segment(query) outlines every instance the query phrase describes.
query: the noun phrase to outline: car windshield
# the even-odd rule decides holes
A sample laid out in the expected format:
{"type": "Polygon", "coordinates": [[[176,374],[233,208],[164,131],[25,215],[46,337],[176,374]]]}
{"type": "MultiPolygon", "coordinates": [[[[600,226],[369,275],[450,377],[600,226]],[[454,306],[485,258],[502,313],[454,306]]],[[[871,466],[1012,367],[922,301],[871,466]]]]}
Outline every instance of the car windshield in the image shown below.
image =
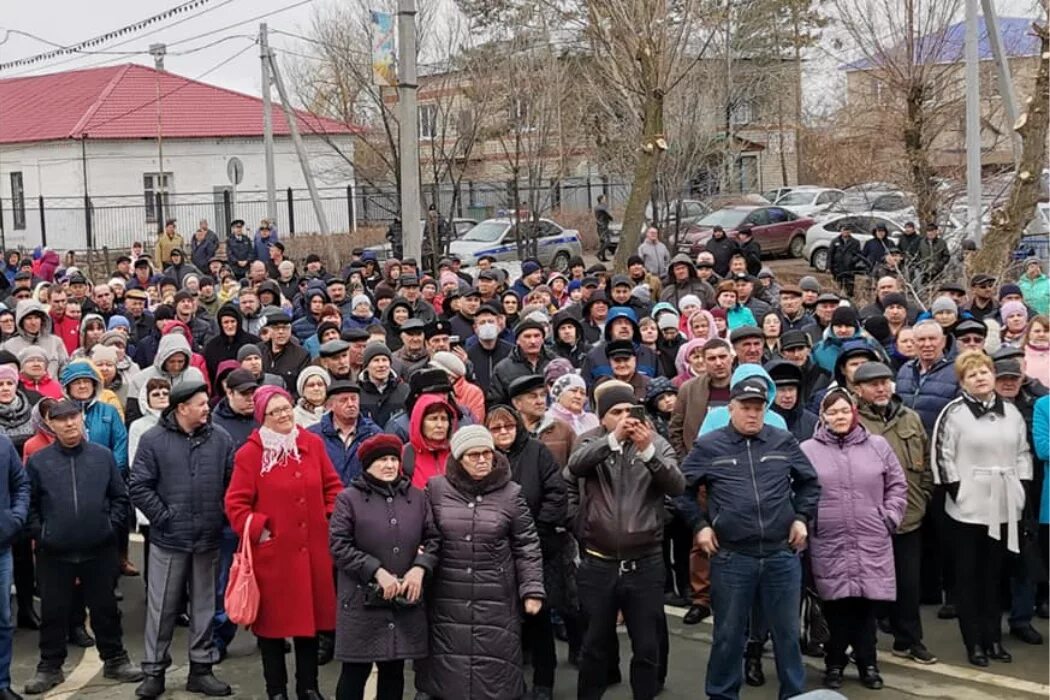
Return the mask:
{"type": "Polygon", "coordinates": [[[789,206],[808,205],[812,202],[817,193],[812,191],[796,191],[787,194],[780,198],[776,203],[781,206],[789,206]]]}
{"type": "Polygon", "coordinates": [[[480,223],[468,231],[460,240],[463,241],[469,241],[490,243],[498,241],[508,226],[506,223],[490,221],[480,223]]]}
{"type": "Polygon", "coordinates": [[[708,227],[721,226],[724,228],[736,228],[750,212],[749,210],[727,209],[721,209],[705,216],[697,222],[699,226],[708,227]]]}
{"type": "Polygon", "coordinates": [[[883,193],[875,192],[850,192],[843,195],[829,210],[835,212],[862,212],[871,210],[876,200],[883,193]]]}

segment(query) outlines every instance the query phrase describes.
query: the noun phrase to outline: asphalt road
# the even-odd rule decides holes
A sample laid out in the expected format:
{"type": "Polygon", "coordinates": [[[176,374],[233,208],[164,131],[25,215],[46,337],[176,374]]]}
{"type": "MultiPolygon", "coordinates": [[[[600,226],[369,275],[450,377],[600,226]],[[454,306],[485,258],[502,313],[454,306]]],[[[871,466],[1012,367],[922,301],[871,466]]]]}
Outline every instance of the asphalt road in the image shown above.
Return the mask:
{"type": "MultiPolygon", "coordinates": [[[[927,645],[942,661],[934,666],[921,666],[889,656],[887,638],[880,638],[880,662],[886,687],[882,692],[867,691],[849,674],[843,692],[850,699],[923,697],[962,700],[1050,697],[1046,646],[1029,647],[1007,638],[1004,643],[1014,656],[1013,664],[994,664],[984,671],[967,665],[956,623],[936,620],[933,607],[923,609],[927,645]]],[[[668,608],[669,629],[672,636],[669,674],[662,700],[694,700],[701,698],[711,632],[710,623],[689,627],[680,624],[682,610],[668,608]]],[[[65,668],[67,681],[45,697],[52,698],[93,698],[119,700],[134,698],[134,685],[119,685],[103,678],[97,651],[71,648],[65,668]]],[[[260,659],[250,633],[240,631],[228,657],[216,670],[217,675],[233,685],[236,698],[265,698],[260,659]]],[[[134,662],[141,660],[144,622],[144,598],[141,578],[122,579],[125,642],[134,662]]],[[[36,633],[17,631],[12,675],[16,691],[33,675],[37,659],[36,633]]],[[[168,698],[200,697],[181,690],[188,670],[186,630],[178,628],[172,651],[175,664],[168,673],[168,698]]],[[[576,671],[564,662],[567,651],[561,644],[555,697],[564,700],[575,698],[576,671]]],[[[776,699],[775,668],[771,657],[764,663],[769,681],[763,689],[744,688],[742,698],[776,699]]],[[[333,698],[339,671],[337,662],[321,668],[321,689],[327,698],[333,698]]],[[[810,689],[820,688],[821,659],[807,658],[810,689]]],[[[629,640],[621,629],[621,656],[623,677],[628,678],[629,640]]],[[[631,696],[627,682],[606,692],[608,700],[628,700],[631,696]]],[[[1036,620],[1036,627],[1046,636],[1048,632],[1046,620],[1036,620]]],[[[141,546],[133,542],[133,558],[141,558],[141,546]]],[[[406,689],[406,698],[413,698],[414,692],[406,689]]]]}

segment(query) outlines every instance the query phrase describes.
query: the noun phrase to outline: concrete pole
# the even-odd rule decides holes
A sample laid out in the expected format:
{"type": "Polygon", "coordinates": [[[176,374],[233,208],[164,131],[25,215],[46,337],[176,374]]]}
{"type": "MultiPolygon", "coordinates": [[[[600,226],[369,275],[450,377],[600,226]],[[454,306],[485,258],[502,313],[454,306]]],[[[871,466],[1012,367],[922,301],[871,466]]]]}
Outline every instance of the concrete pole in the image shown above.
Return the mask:
{"type": "Polygon", "coordinates": [[[398,87],[400,174],[400,204],[404,254],[406,258],[413,258],[422,266],[421,254],[422,244],[420,220],[421,214],[419,171],[418,124],[417,97],[416,34],[415,19],[416,11],[415,0],[398,0],[398,87]]]}
{"type": "Polygon", "coordinates": [[[260,23],[259,42],[260,46],[263,112],[263,120],[267,200],[266,218],[274,219],[276,212],[276,192],[271,91],[270,66],[270,51],[268,43],[267,23],[260,23]]]}
{"type": "Polygon", "coordinates": [[[1015,168],[1019,167],[1022,148],[1021,136],[1012,128],[1018,119],[1017,97],[1015,92],[1008,60],[1003,44],[996,10],[991,0],[981,0],[981,6],[985,22],[985,27],[995,63],[1000,96],[1006,119],[1008,132],[1011,139],[1015,168]]]}
{"type": "Polygon", "coordinates": [[[968,227],[972,238],[979,244],[983,233],[981,223],[981,140],[978,35],[978,0],[966,0],[965,63],[966,98],[966,168],[968,227]]]}
{"type": "Polygon", "coordinates": [[[273,79],[278,91],[290,133],[310,195],[319,229],[321,234],[328,235],[330,231],[305,149],[297,125],[297,117],[293,109],[284,85],[282,77],[272,51],[268,54],[273,79]]]}

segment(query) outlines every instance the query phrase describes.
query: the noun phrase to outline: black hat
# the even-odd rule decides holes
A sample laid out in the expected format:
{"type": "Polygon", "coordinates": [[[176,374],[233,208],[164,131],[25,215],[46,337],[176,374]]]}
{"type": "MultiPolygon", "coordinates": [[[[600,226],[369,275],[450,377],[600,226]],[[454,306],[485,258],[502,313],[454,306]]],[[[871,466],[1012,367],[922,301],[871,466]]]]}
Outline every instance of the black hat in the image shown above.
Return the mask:
{"type": "Polygon", "coordinates": [[[242,219],[235,219],[230,222],[230,227],[237,226],[244,226],[246,222],[242,219]]]}
{"type": "Polygon", "coordinates": [[[839,325],[850,326],[856,328],[859,324],[859,317],[856,310],[852,307],[848,306],[839,306],[832,314],[830,325],[834,326],[839,325]]]}
{"type": "Polygon", "coordinates": [[[77,404],[70,400],[66,399],[62,399],[53,404],[48,414],[50,419],[58,419],[63,418],[81,413],[81,410],[77,404]]]}
{"type": "Polygon", "coordinates": [[[479,263],[486,260],[492,263],[496,263],[497,261],[495,257],[489,254],[485,254],[478,257],[477,260],[479,263]]]}
{"type": "Polygon", "coordinates": [[[799,330],[790,330],[783,333],[780,339],[780,344],[781,350],[786,350],[801,347],[811,347],[811,341],[810,337],[806,332],[799,330]]]}
{"type": "Polygon", "coordinates": [[[239,368],[232,371],[226,376],[225,384],[227,388],[235,391],[242,392],[249,390],[253,390],[259,387],[259,383],[255,376],[248,370],[239,368]]]}
{"type": "Polygon", "coordinates": [[[982,322],[972,319],[964,319],[958,323],[952,331],[952,335],[957,338],[970,334],[979,334],[982,338],[986,338],[988,334],[988,327],[982,322]]]}
{"type": "Polygon", "coordinates": [[[748,273],[744,272],[738,272],[731,277],[734,282],[755,282],[748,273]]]}
{"type": "Polygon", "coordinates": [[[581,279],[581,287],[587,287],[589,286],[598,287],[600,283],[596,276],[586,276],[581,279]]]}
{"type": "Polygon", "coordinates": [[[331,397],[336,395],[349,393],[360,394],[360,388],[358,384],[354,382],[345,380],[333,380],[327,388],[327,397],[331,397]]]}
{"type": "Polygon", "coordinates": [[[189,400],[199,393],[203,393],[207,394],[207,387],[204,382],[190,381],[184,381],[171,389],[169,397],[169,403],[168,412],[180,404],[189,400]]]}
{"type": "Polygon", "coordinates": [[[339,284],[344,285],[346,284],[344,280],[337,276],[332,276],[327,279],[326,283],[326,287],[328,287],[339,284]]]}
{"type": "Polygon", "coordinates": [[[1004,359],[1021,358],[1025,356],[1025,349],[1007,345],[1003,345],[991,355],[994,361],[999,361],[1004,359]]]}
{"type": "Polygon", "coordinates": [[[844,345],[836,362],[836,365],[843,365],[848,359],[859,356],[867,357],[872,361],[879,361],[879,356],[877,352],[865,342],[861,341],[850,341],[844,345]]]}
{"type": "Polygon", "coordinates": [[[996,282],[996,278],[992,275],[984,273],[978,273],[971,277],[970,286],[974,287],[990,283],[994,284],[996,282]]]}
{"type": "Polygon", "coordinates": [[[409,398],[413,401],[424,393],[446,393],[452,391],[449,377],[445,370],[437,368],[424,367],[409,373],[409,398]]]}
{"type": "Polygon", "coordinates": [[[526,319],[518,323],[514,330],[516,336],[520,336],[524,331],[531,330],[537,330],[545,334],[545,328],[542,323],[534,319],[526,318],[526,319]]]}
{"type": "Polygon", "coordinates": [[[495,302],[486,302],[481,305],[475,314],[475,318],[482,313],[487,313],[498,316],[503,315],[504,311],[495,302]]]}
{"type": "Polygon", "coordinates": [[[764,402],[768,400],[769,387],[766,381],[759,377],[750,377],[738,382],[731,387],[730,396],[730,400],[742,400],[759,399],[764,402]]]}
{"type": "Polygon", "coordinates": [[[266,315],[266,326],[283,325],[290,325],[292,321],[291,317],[283,311],[278,311],[266,315]]]}
{"type": "Polygon", "coordinates": [[[420,282],[418,276],[410,274],[402,275],[398,280],[398,288],[409,287],[416,287],[420,286],[420,282]]]}
{"type": "Polygon", "coordinates": [[[150,268],[150,260],[145,256],[139,256],[135,261],[133,267],[136,268],[150,268]]]}
{"type": "Polygon", "coordinates": [[[390,350],[385,343],[379,342],[367,344],[363,354],[362,366],[367,367],[373,358],[380,356],[384,356],[389,360],[393,358],[390,350]]]}
{"type": "Polygon", "coordinates": [[[132,262],[130,256],[126,255],[121,255],[116,258],[115,264],[119,265],[120,264],[125,262],[129,263],[132,262]]]}
{"type": "Polygon", "coordinates": [[[1019,360],[1014,358],[1007,358],[994,361],[994,366],[996,377],[1023,377],[1024,374],[1021,368],[1021,364],[1019,360]]]}
{"type": "Polygon", "coordinates": [[[481,271],[478,275],[478,279],[480,280],[499,281],[499,274],[494,270],[490,269],[481,271]]]}
{"type": "Polygon", "coordinates": [[[368,340],[370,336],[368,332],[363,329],[355,327],[342,332],[341,337],[343,340],[349,343],[364,341],[368,340]]]}
{"type": "Polygon", "coordinates": [[[750,325],[745,325],[733,329],[730,335],[730,342],[734,344],[739,341],[746,339],[753,338],[764,339],[764,333],[760,328],[750,325]]]}
{"type": "Polygon", "coordinates": [[[630,340],[614,340],[606,343],[604,351],[607,358],[611,359],[617,357],[634,356],[635,352],[634,343],[630,340]]]}
{"type": "Polygon", "coordinates": [[[181,257],[184,257],[183,251],[179,248],[175,248],[171,250],[169,254],[169,258],[173,256],[178,255],[181,257]]]}
{"type": "Polygon", "coordinates": [[[305,263],[308,264],[317,262],[321,262],[320,256],[315,253],[309,253],[305,259],[305,263]]]}
{"type": "Polygon", "coordinates": [[[890,367],[879,361],[872,361],[860,365],[855,371],[853,378],[853,383],[857,384],[884,379],[894,379],[894,374],[890,367]]]}
{"type": "Polygon", "coordinates": [[[774,360],[763,366],[773,381],[775,386],[800,386],[803,380],[802,369],[793,363],[785,360],[774,360]]]}
{"type": "Polygon", "coordinates": [[[900,306],[907,308],[908,305],[906,297],[903,293],[896,292],[892,292],[885,295],[882,300],[882,306],[884,309],[890,306],[900,306]]]}
{"type": "Polygon", "coordinates": [[[445,335],[451,335],[451,327],[450,322],[438,319],[427,324],[425,328],[425,336],[428,340],[435,337],[445,335]]]}
{"type": "MultiPolygon", "coordinates": [[[[832,292],[822,292],[818,297],[816,301],[817,304],[828,303],[833,303],[838,304],[840,301],[840,297],[836,294],[832,292]]],[[[806,287],[801,287],[804,289],[806,287]]]]}
{"type": "Polygon", "coordinates": [[[87,285],[87,280],[85,276],[81,273],[77,272],[70,276],[68,280],[68,285],[83,284],[87,285]]]}
{"type": "Polygon", "coordinates": [[[607,273],[607,268],[604,264],[600,263],[596,263],[585,270],[585,273],[589,275],[600,273],[607,273]]]}
{"type": "Polygon", "coordinates": [[[319,356],[325,358],[335,356],[344,352],[350,348],[350,344],[346,341],[340,338],[330,340],[321,345],[319,349],[319,356]]]}
{"type": "Polygon", "coordinates": [[[513,398],[540,388],[546,388],[544,379],[542,375],[534,374],[520,377],[512,381],[507,390],[509,398],[513,398]]]}
{"type": "Polygon", "coordinates": [[[182,301],[187,300],[192,300],[194,297],[193,293],[187,289],[182,289],[177,292],[174,296],[174,302],[177,304],[182,301]]]}
{"type": "Polygon", "coordinates": [[[629,257],[627,262],[627,266],[629,267],[636,264],[644,264],[644,261],[642,257],[636,254],[629,257]]]}
{"type": "Polygon", "coordinates": [[[420,318],[410,318],[401,324],[399,331],[403,333],[408,332],[412,333],[425,331],[426,325],[420,318]]]}
{"type": "Polygon", "coordinates": [[[966,290],[960,283],[948,281],[941,284],[938,289],[938,292],[950,292],[962,295],[966,295],[966,290]]]}
{"type": "Polygon", "coordinates": [[[610,287],[614,288],[618,286],[622,286],[633,287],[634,285],[629,276],[622,274],[617,274],[612,277],[610,287]]]}

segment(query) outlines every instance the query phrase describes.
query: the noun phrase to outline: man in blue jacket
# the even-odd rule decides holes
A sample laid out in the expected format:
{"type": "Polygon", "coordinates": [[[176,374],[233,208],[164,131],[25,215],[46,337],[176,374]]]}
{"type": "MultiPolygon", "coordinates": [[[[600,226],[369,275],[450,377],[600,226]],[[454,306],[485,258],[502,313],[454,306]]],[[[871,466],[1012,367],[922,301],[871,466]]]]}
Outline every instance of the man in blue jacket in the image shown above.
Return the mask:
{"type": "MultiPolygon", "coordinates": [[[[5,436],[0,436],[0,591],[10,591],[13,579],[13,567],[11,543],[24,527],[28,513],[30,498],[30,483],[13,443],[5,436]]],[[[11,609],[11,597],[3,594],[0,598],[0,700],[11,700],[18,697],[10,688],[10,669],[13,653],[13,625],[11,609]]]]}
{"type": "Polygon", "coordinates": [[[660,365],[659,358],[653,350],[641,344],[641,335],[635,310],[620,306],[611,308],[607,317],[603,333],[603,341],[596,344],[587,354],[582,364],[580,372],[589,385],[593,385],[599,378],[612,376],[612,368],[609,360],[605,353],[605,347],[608,342],[618,340],[628,340],[633,342],[636,350],[636,371],[651,378],[660,374],[660,365]]]}
{"type": "Polygon", "coordinates": [[[327,453],[344,485],[348,485],[352,479],[364,470],[357,454],[357,448],[363,440],[384,431],[370,419],[360,413],[360,387],[355,383],[337,380],[332,382],[328,389],[327,396],[328,411],[322,416],[321,421],[307,429],[321,437],[324,442],[327,453]]]}
{"type": "Polygon", "coordinates": [[[768,377],[753,376],[734,383],[731,390],[728,425],[700,435],[681,467],[688,485],[679,505],[694,529],[698,546],[711,558],[711,596],[715,625],[706,678],[706,695],[713,700],[736,699],[739,694],[748,621],[755,600],[759,600],[766,624],[773,636],[781,698],[802,694],[806,680],[799,644],[799,608],[801,589],[801,563],[797,553],[805,546],[809,523],[816,514],[820,488],[815,470],[791,433],[766,424],[771,398],[768,377]],[[702,511],[696,495],[700,486],[707,487],[706,508],[702,511]]]}

